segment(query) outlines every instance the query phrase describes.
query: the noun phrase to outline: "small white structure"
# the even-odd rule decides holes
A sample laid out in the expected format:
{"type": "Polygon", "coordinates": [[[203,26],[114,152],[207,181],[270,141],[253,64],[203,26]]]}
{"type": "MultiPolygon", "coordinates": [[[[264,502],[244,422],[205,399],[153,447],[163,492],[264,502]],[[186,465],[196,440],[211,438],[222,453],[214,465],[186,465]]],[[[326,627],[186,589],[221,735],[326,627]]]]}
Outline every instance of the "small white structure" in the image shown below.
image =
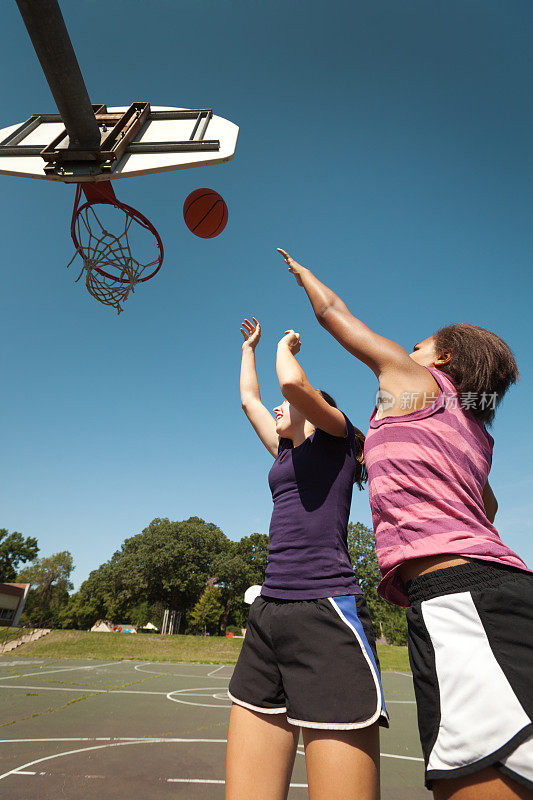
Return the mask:
{"type": "Polygon", "coordinates": [[[153,631],[158,632],[159,630],[157,627],[150,622],[149,622],[141,628],[143,629],[141,630],[148,631],[153,631]]]}
{"type": "Polygon", "coordinates": [[[116,623],[106,620],[98,620],[90,630],[94,632],[129,633],[137,634],[137,630],[136,626],[126,623],[116,623]]]}
{"type": "Polygon", "coordinates": [[[105,620],[98,620],[92,627],[90,630],[92,632],[113,632],[113,623],[105,620]]]}

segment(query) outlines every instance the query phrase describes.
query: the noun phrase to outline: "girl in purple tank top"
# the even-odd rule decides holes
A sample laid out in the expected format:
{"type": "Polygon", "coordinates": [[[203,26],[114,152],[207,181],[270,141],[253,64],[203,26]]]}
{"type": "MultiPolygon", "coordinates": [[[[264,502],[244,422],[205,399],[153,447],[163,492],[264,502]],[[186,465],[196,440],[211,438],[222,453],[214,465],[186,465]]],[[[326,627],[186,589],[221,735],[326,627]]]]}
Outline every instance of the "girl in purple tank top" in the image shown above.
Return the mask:
{"type": "Polygon", "coordinates": [[[409,651],[418,710],[418,722],[426,769],[426,784],[437,800],[508,800],[533,796],[533,576],[521,558],[503,542],[493,524],[498,505],[488,481],[494,441],[486,429],[507,389],[519,376],[511,350],[498,336],[478,326],[463,324],[450,325],[416,345],[410,355],[399,345],[373,332],[351,314],[342,300],[283,250],[279,251],[309,298],[319,322],[353,355],[372,369],[379,381],[378,403],[372,414],[364,448],[378,559],[383,577],[378,591],[391,602],[408,607],[409,651]]]}
{"type": "Polygon", "coordinates": [[[375,639],[370,617],[347,551],[347,528],[354,481],[361,487],[366,477],[362,462],[364,438],[326,393],[312,388],[296,357],[301,345],[299,334],[288,330],[277,347],[276,370],[284,401],[274,409],[275,419],[262,403],[255,363],[255,349],[262,333],[259,322],[244,320],[240,390],[243,410],[274,461],[268,477],[274,505],[270,528],[266,580],[251,606],[244,643],[228,689],[232,705],[228,735],[225,800],[286,800],[299,736],[302,729],[310,797],[349,800],[377,800],[379,793],[379,724],[388,725],[381,684],[375,639]]]}

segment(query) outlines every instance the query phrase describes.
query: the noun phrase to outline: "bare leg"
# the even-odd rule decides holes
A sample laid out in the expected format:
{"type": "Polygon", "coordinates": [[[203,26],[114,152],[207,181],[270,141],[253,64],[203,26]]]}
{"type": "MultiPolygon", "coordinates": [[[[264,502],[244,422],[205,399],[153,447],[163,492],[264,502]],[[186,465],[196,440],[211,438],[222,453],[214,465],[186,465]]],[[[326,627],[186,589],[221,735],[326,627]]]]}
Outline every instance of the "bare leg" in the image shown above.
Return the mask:
{"type": "Polygon", "coordinates": [[[276,714],[261,714],[247,709],[234,703],[231,708],[226,756],[225,800],[286,800],[295,757],[300,729],[289,724],[284,713],[276,714]]]}
{"type": "Polygon", "coordinates": [[[377,723],[367,728],[345,731],[302,728],[305,751],[310,800],[379,800],[379,729],[377,723]]]}
{"type": "Polygon", "coordinates": [[[433,792],[435,800],[533,800],[533,791],[504,776],[496,768],[490,767],[470,775],[455,779],[444,779],[433,782],[433,792]]]}

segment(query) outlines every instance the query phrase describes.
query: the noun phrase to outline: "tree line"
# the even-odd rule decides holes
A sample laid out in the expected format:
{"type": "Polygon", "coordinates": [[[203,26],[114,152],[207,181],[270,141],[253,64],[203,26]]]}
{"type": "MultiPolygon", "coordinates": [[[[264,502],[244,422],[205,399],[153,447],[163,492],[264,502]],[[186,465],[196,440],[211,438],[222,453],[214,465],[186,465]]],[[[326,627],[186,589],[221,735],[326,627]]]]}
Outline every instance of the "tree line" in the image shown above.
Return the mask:
{"type": "MultiPolygon", "coordinates": [[[[30,582],[31,587],[20,624],[31,626],[87,630],[100,618],[142,626],[150,622],[160,629],[164,610],[168,608],[178,612],[181,633],[204,633],[224,635],[228,631],[238,632],[245,626],[249,608],[242,599],[247,586],[263,583],[267,561],[268,535],[255,533],[236,541],[230,540],[216,525],[195,517],[180,521],[156,518],[140,533],[126,539],[110,559],[94,570],[75,593],[70,578],[74,566],[71,552],[65,551],[39,558],[38,540],[0,529],[0,581],[30,582]],[[19,564],[31,561],[20,570],[19,564]]],[[[369,606],[378,637],[381,633],[393,644],[406,644],[406,625],[404,612],[383,600],[377,593],[380,574],[375,552],[373,530],[358,522],[348,524],[348,548],[369,606]]]]}

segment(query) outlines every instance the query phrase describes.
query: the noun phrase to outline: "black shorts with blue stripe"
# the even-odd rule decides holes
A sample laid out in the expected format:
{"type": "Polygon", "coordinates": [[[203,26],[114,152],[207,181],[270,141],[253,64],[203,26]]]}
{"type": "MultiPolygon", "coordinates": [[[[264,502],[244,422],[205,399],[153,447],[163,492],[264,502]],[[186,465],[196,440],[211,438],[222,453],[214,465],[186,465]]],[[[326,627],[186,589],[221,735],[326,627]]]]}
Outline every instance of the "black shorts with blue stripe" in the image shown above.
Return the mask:
{"type": "Polygon", "coordinates": [[[251,710],[267,714],[285,714],[289,723],[302,727],[346,730],[366,727],[376,722],[388,728],[388,717],[385,707],[374,633],[364,597],[358,594],[309,600],[283,600],[259,596],[251,606],[244,643],[227,692],[232,701],[251,710]]]}

